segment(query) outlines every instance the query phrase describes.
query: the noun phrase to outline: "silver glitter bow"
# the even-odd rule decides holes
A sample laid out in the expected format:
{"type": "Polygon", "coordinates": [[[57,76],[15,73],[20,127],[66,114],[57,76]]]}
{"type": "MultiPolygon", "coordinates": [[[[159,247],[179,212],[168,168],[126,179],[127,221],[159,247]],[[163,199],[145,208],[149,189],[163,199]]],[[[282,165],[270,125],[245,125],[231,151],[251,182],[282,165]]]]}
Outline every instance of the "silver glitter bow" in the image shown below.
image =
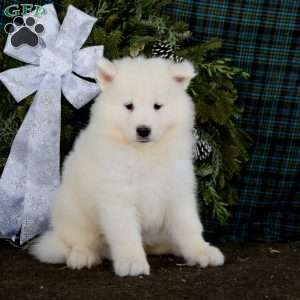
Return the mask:
{"type": "MultiPolygon", "coordinates": [[[[0,180],[0,235],[14,240],[21,229],[20,245],[47,229],[49,218],[49,207],[60,181],[59,168],[59,163],[61,108],[61,91],[67,99],[75,108],[79,108],[95,97],[101,91],[96,83],[82,79],[74,74],[95,79],[96,63],[97,58],[103,55],[103,46],[89,47],[79,50],[89,35],[96,19],[70,5],[62,25],[60,26],[54,6],[50,4],[44,6],[46,13],[38,18],[38,23],[43,25],[45,30],[42,36],[44,46],[32,47],[24,45],[18,48],[13,47],[9,36],[4,50],[5,54],[30,64],[22,67],[8,70],[0,74],[0,79],[18,102],[36,91],[33,102],[14,140],[9,157],[0,180]]],[[[32,16],[36,18],[32,12],[24,17],[32,16]]]]}

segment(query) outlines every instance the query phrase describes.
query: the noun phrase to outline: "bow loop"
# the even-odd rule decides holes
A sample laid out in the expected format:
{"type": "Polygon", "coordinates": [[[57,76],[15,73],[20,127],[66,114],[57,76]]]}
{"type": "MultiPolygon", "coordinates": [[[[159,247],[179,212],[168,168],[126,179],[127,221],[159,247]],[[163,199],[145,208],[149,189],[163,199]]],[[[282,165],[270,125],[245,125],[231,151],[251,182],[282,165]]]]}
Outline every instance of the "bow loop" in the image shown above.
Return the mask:
{"type": "Polygon", "coordinates": [[[7,55],[20,61],[31,64],[38,65],[39,61],[39,54],[37,50],[37,48],[26,47],[22,47],[16,48],[12,45],[11,40],[11,36],[8,36],[3,52],[7,55]]]}
{"type": "MultiPolygon", "coordinates": [[[[57,15],[56,11],[53,5],[54,4],[48,4],[43,6],[47,14],[43,14],[36,19],[36,23],[42,24],[44,28],[44,32],[41,36],[46,46],[47,47],[51,47],[55,45],[58,33],[60,28],[60,24],[57,15]]],[[[28,15],[30,15],[36,18],[35,13],[35,11],[28,15]]]]}
{"type": "Polygon", "coordinates": [[[73,53],[73,71],[81,76],[96,79],[96,63],[99,58],[103,56],[103,46],[94,46],[92,47],[88,47],[80,50],[73,53]]]}
{"type": "Polygon", "coordinates": [[[88,15],[71,5],[69,5],[65,18],[61,26],[56,43],[60,46],[68,47],[74,50],[80,49],[88,37],[91,31],[93,26],[97,19],[88,15]]]}
{"type": "Polygon", "coordinates": [[[18,103],[23,99],[32,94],[39,88],[41,81],[44,75],[44,71],[40,67],[34,66],[23,66],[23,67],[11,69],[0,73],[0,79],[13,96],[18,103]]]}
{"type": "Polygon", "coordinates": [[[98,86],[98,84],[84,80],[71,73],[63,77],[62,84],[62,91],[64,95],[73,106],[78,109],[85,105],[87,103],[94,98],[99,94],[100,89],[98,86]]]}

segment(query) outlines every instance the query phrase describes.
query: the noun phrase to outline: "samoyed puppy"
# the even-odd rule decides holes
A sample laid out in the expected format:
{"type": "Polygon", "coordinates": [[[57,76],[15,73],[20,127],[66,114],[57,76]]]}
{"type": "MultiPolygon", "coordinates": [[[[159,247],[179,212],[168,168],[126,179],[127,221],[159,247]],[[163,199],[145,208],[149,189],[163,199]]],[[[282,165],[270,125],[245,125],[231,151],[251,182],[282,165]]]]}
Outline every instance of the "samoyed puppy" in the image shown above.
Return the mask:
{"type": "Polygon", "coordinates": [[[203,239],[203,228],[197,211],[196,186],[192,156],[193,139],[192,130],[194,122],[194,105],[186,90],[190,81],[196,74],[191,62],[174,63],[164,59],[137,57],[118,60],[112,62],[104,58],[100,59],[98,63],[97,77],[102,91],[92,108],[90,123],[77,139],[74,148],[65,161],[61,185],[53,205],[51,216],[51,229],[39,238],[31,247],[30,251],[40,261],[48,263],[65,263],[73,269],[89,268],[100,263],[102,258],[106,257],[112,260],[115,273],[120,276],[148,275],[150,270],[146,254],[162,254],[166,253],[183,256],[188,264],[202,267],[223,265],[224,257],[220,250],[212,246],[203,239]]]}

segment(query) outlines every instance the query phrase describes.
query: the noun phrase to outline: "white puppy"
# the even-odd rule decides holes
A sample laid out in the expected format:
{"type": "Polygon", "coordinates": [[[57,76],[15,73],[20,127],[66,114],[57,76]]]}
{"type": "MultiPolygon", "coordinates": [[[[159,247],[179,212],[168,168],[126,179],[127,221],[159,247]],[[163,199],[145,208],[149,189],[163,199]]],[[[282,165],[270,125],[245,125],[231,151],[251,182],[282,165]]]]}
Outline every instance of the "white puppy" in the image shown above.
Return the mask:
{"type": "Polygon", "coordinates": [[[93,106],[90,124],[81,133],[72,151],[65,161],[61,186],[53,206],[51,219],[52,229],[43,235],[31,248],[31,253],[41,261],[51,263],[66,263],[71,269],[79,269],[92,266],[101,262],[101,258],[108,257],[112,259],[115,272],[119,276],[147,274],[150,272],[145,252],[157,254],[170,253],[183,256],[189,264],[197,264],[201,267],[223,265],[224,257],[219,250],[205,242],[202,236],[203,229],[197,211],[196,182],[193,170],[192,151],[193,140],[192,131],[194,120],[194,105],[185,90],[196,72],[190,62],[175,63],[159,58],[148,59],[141,57],[135,59],[127,58],[112,62],[102,58],[98,64],[98,80],[103,91],[93,106]]]}

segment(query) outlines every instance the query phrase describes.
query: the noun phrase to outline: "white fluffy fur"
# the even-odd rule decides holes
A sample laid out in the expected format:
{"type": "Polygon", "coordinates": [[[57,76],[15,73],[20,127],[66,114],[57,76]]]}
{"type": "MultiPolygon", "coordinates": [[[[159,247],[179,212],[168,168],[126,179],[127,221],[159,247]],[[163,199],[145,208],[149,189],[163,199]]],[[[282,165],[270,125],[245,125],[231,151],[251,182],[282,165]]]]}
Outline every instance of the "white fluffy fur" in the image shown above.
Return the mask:
{"type": "Polygon", "coordinates": [[[105,256],[112,259],[115,272],[119,276],[149,274],[150,270],[145,251],[156,254],[169,253],[183,256],[189,264],[197,264],[201,267],[223,265],[224,257],[219,250],[205,242],[202,236],[202,226],[197,212],[196,193],[196,184],[193,168],[192,156],[194,109],[192,101],[185,90],[190,80],[195,74],[192,64],[187,61],[175,64],[159,58],[149,59],[140,57],[135,59],[127,58],[112,62],[102,59],[98,63],[98,79],[103,90],[93,107],[90,124],[79,136],[72,151],[65,161],[61,185],[52,210],[52,229],[36,241],[31,248],[31,253],[41,261],[51,263],[65,262],[70,268],[77,269],[94,266],[105,256]],[[137,140],[136,128],[142,124],[151,128],[150,142],[142,143],[137,140]],[[134,111],[129,111],[123,104],[134,103],[134,111]],[[163,105],[159,111],[152,108],[155,103],[163,105]]]}

